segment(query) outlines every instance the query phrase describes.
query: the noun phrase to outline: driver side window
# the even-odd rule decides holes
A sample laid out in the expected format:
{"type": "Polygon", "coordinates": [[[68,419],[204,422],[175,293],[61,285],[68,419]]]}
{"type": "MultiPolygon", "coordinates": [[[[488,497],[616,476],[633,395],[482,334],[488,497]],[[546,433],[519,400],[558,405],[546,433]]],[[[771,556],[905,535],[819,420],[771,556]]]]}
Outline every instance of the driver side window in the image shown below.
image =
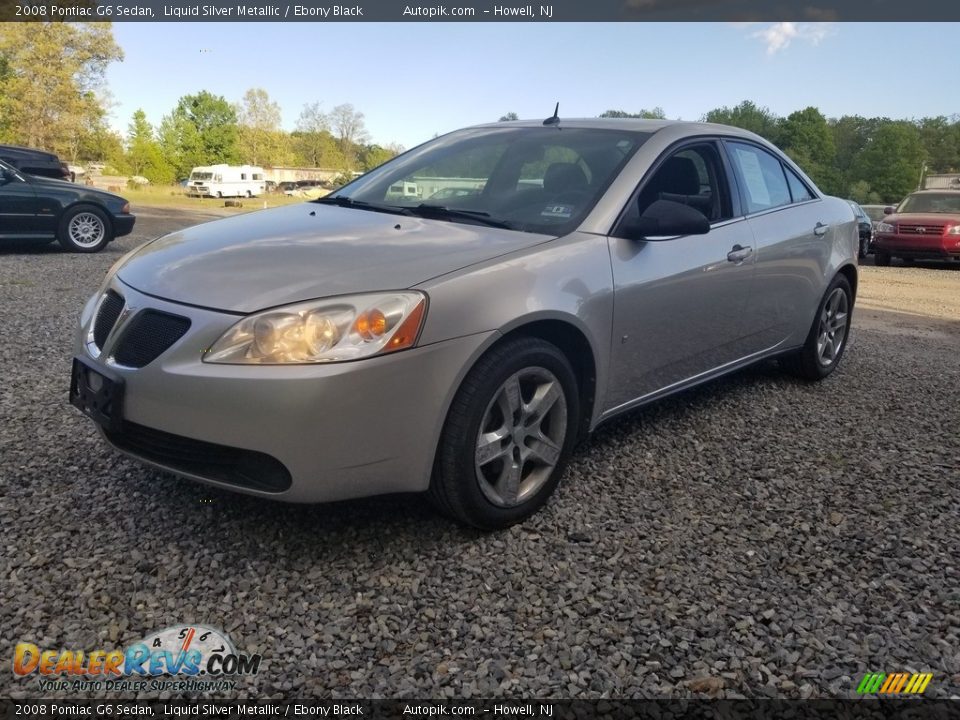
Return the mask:
{"type": "Polygon", "coordinates": [[[711,223],[732,218],[732,208],[724,170],[717,150],[713,142],[686,147],[670,155],[642,185],[637,202],[637,210],[640,215],[656,200],[668,200],[685,204],[703,213],[711,223]]]}

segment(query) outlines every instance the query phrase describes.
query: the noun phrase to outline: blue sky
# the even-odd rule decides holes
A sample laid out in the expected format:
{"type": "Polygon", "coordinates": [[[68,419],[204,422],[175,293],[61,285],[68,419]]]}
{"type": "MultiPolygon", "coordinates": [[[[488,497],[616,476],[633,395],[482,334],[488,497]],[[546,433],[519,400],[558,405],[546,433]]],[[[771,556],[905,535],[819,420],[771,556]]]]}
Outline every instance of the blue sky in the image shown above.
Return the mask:
{"type": "Polygon", "coordinates": [[[237,103],[248,88],[262,87],[281,105],[285,129],[293,129],[304,103],[320,102],[323,110],[348,102],[364,113],[371,139],[382,144],[397,142],[409,148],[433,136],[462,126],[495,120],[510,110],[525,118],[547,117],[559,99],[561,117],[595,116],[607,109],[637,110],[661,105],[669,117],[695,121],[710,109],[748,99],[781,115],[814,104],[830,118],[848,114],[910,118],[960,113],[956,66],[942,61],[931,67],[937,54],[955,46],[960,23],[940,23],[610,23],[142,23],[115,23],[114,35],[126,54],[125,61],[111,65],[107,78],[115,104],[110,122],[124,132],[133,112],[141,107],[155,126],[182,95],[205,89],[237,103]]]}

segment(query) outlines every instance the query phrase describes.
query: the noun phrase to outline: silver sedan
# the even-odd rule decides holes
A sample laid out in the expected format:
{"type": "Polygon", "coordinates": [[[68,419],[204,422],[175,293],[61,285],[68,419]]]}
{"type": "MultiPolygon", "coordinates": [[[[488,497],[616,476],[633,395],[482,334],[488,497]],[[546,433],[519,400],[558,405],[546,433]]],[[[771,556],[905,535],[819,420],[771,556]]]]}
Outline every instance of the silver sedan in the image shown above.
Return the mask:
{"type": "Polygon", "coordinates": [[[70,401],[97,422],[106,441],[135,458],[185,477],[267,498],[299,502],[330,501],[382,493],[428,491],[438,508],[481,529],[519,522],[542,506],[557,486],[574,443],[603,422],[641,405],[772,356],[809,381],[833,373],[844,353],[857,284],[857,227],[849,203],[824,195],[788,157],[756,135],[726,126],[665,121],[554,119],[473,127],[442,136],[413,149],[322,199],[196,226],[149,242],[118,261],[80,314],[71,383],[70,401]]]}

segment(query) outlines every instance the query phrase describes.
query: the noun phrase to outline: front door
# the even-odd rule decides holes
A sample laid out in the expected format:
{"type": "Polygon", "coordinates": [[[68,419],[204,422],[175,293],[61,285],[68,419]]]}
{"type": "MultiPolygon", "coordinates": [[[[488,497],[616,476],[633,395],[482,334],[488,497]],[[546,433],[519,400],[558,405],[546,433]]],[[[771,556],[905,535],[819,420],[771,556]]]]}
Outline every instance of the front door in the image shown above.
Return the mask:
{"type": "Polygon", "coordinates": [[[734,204],[726,168],[716,143],[703,141],[673,151],[645,178],[634,200],[638,214],[655,199],[667,199],[684,202],[702,211],[712,223],[708,234],[639,241],[613,236],[609,238],[615,292],[610,383],[605,410],[611,410],[744,357],[743,320],[754,276],[755,245],[751,229],[744,217],[734,217],[734,204]]]}

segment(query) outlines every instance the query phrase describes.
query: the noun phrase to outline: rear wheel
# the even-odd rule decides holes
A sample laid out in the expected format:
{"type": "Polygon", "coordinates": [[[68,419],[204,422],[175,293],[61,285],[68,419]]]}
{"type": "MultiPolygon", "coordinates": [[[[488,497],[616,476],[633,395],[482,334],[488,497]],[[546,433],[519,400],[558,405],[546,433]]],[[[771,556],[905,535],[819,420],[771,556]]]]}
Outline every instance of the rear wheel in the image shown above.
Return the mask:
{"type": "Polygon", "coordinates": [[[518,338],[493,349],[468,373],[451,406],[442,435],[429,493],[438,507],[461,522],[486,530],[505,528],[530,516],[544,504],[557,486],[574,443],[579,419],[579,404],[576,379],[569,362],[558,348],[538,338],[518,338]]]}
{"type": "Polygon", "coordinates": [[[876,267],[877,266],[885,267],[891,265],[891,257],[889,253],[882,252],[876,251],[874,257],[876,267]]]}
{"type": "Polygon", "coordinates": [[[817,314],[802,348],[794,354],[783,359],[784,366],[792,372],[805,379],[813,381],[824,379],[835,370],[841,359],[846,346],[852,315],[852,292],[848,280],[842,275],[838,275],[829,286],[820,303],[817,314]]]}
{"type": "Polygon", "coordinates": [[[94,206],[79,206],[67,210],[62,217],[58,228],[57,239],[65,249],[72,252],[91,253],[99,251],[109,243],[113,236],[111,224],[105,212],[94,206]]]}

